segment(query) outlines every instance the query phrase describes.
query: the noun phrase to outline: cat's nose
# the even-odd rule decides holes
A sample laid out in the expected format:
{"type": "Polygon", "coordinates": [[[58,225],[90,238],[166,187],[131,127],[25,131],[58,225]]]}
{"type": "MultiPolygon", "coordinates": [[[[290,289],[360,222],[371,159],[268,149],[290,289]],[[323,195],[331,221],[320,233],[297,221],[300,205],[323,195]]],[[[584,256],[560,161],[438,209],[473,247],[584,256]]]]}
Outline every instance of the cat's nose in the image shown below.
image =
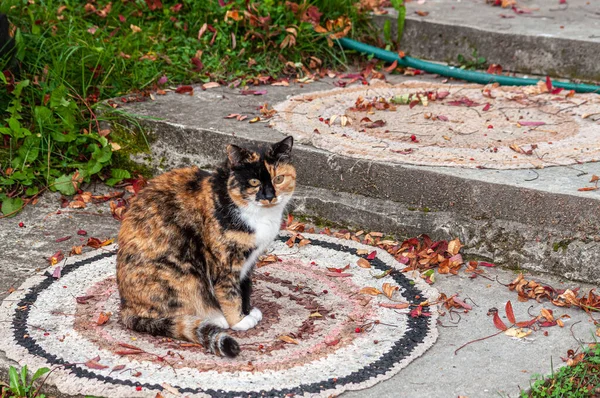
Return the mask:
{"type": "Polygon", "coordinates": [[[257,199],[262,201],[263,200],[264,200],[270,203],[275,201],[276,197],[275,192],[273,187],[269,185],[265,185],[261,190],[257,196],[257,199]]]}

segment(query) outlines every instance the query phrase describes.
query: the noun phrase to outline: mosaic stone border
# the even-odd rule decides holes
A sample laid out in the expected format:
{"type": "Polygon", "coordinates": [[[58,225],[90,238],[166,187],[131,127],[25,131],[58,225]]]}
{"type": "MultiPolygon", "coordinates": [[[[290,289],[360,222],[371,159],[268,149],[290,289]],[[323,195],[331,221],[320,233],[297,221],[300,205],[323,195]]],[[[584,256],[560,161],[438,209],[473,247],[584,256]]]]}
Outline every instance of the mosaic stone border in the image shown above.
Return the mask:
{"type": "MultiPolygon", "coordinates": [[[[407,316],[408,331],[394,343],[392,349],[362,369],[347,376],[298,385],[294,388],[277,389],[277,380],[273,380],[273,389],[241,393],[232,391],[180,388],[171,381],[171,385],[182,393],[197,396],[223,397],[298,396],[327,396],[340,393],[346,390],[356,390],[366,388],[393,376],[414,359],[424,353],[437,340],[436,311],[431,307],[432,316],[413,318],[407,316]]],[[[46,352],[34,339],[27,337],[30,333],[28,319],[31,307],[40,293],[55,283],[60,283],[60,279],[54,279],[48,271],[31,277],[4,301],[0,313],[0,325],[2,348],[9,358],[17,361],[22,365],[27,364],[31,369],[44,366],[65,365],[65,361],[60,357],[60,353],[46,352]]],[[[57,386],[61,392],[71,395],[89,393],[96,395],[117,396],[154,396],[163,389],[160,383],[140,383],[134,380],[125,380],[99,374],[76,363],[53,373],[49,381],[57,386]],[[143,391],[136,391],[134,387],[142,386],[143,391]]],[[[437,297],[437,291],[418,279],[413,279],[402,273],[393,273],[393,280],[404,290],[403,297],[413,303],[437,297]]],[[[349,241],[345,241],[322,235],[305,235],[311,240],[312,247],[318,247],[355,254],[358,248],[375,249],[349,241]]],[[[64,266],[62,274],[67,275],[97,261],[114,256],[115,246],[106,248],[100,255],[95,252],[64,266]]],[[[376,249],[378,253],[377,258],[370,262],[375,270],[384,271],[394,266],[403,267],[382,250],[376,249]]],[[[287,237],[281,237],[280,242],[286,241],[287,237]]]]}

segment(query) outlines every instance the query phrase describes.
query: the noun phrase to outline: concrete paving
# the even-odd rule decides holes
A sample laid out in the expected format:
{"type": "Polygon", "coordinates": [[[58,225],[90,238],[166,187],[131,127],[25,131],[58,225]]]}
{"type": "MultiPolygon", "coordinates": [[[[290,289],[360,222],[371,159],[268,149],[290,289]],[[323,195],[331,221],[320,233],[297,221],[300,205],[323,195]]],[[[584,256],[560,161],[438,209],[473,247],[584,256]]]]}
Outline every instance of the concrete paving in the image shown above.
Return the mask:
{"type": "MultiPolygon", "coordinates": [[[[558,0],[517,0],[515,10],[510,8],[493,7],[484,0],[427,0],[423,2],[408,2],[405,28],[401,49],[410,55],[430,60],[457,63],[457,55],[462,54],[469,59],[474,49],[489,62],[502,65],[504,69],[519,72],[600,81],[600,74],[595,55],[600,49],[600,3],[586,0],[569,0],[561,6],[558,0]],[[428,14],[424,16],[417,15],[417,11],[428,14]]],[[[387,20],[392,23],[394,38],[397,12],[389,8],[389,15],[376,18],[381,25],[387,20]]]]}
{"type": "MultiPolygon", "coordinates": [[[[567,350],[579,348],[581,342],[593,341],[594,327],[589,316],[580,310],[559,308],[531,301],[526,303],[518,302],[516,293],[496,282],[482,277],[471,279],[462,272],[457,276],[438,275],[434,287],[449,296],[455,294],[473,305],[473,310],[467,313],[440,316],[439,338],[432,348],[393,378],[366,390],[343,394],[344,397],[455,397],[460,395],[472,398],[501,396],[517,397],[521,388],[527,388],[534,373],[547,374],[563,364],[560,357],[566,355],[567,350]],[[557,317],[566,314],[572,317],[565,320],[565,328],[556,326],[543,330],[536,331],[524,339],[515,339],[502,334],[486,340],[468,345],[455,354],[455,350],[467,342],[497,333],[487,310],[493,307],[499,309],[505,322],[504,305],[510,299],[518,321],[527,320],[539,313],[542,307],[554,310],[557,317]]],[[[3,270],[0,286],[4,298],[9,288],[16,287],[37,269],[47,266],[46,259],[58,250],[68,252],[71,246],[84,243],[80,240],[92,236],[103,239],[116,237],[119,223],[112,218],[107,204],[94,205],[82,210],[60,209],[60,195],[48,194],[35,206],[29,206],[16,217],[3,221],[0,237],[6,244],[0,264],[3,270]],[[88,232],[87,237],[81,239],[76,232],[82,228],[88,232]],[[74,237],[62,242],[55,241],[69,235],[74,237]],[[19,227],[20,222],[25,224],[24,228],[19,227]]],[[[573,283],[560,278],[527,274],[526,278],[540,280],[559,289],[581,286],[583,290],[593,288],[590,284],[573,283]]],[[[510,270],[495,268],[486,270],[485,276],[507,284],[517,275],[510,270]]],[[[10,361],[0,354],[0,373],[4,378],[10,361]]],[[[49,386],[47,391],[54,396],[68,397],[49,386]]],[[[99,192],[106,192],[107,187],[98,187],[99,192]]]]}
{"type": "MultiPolygon", "coordinates": [[[[344,224],[377,229],[406,236],[427,232],[438,236],[457,235],[466,243],[468,252],[505,266],[547,272],[589,282],[600,282],[600,276],[593,265],[600,261],[600,197],[598,191],[582,192],[577,189],[586,186],[592,174],[600,175],[600,162],[535,170],[491,170],[417,166],[352,158],[335,154],[307,145],[297,144],[295,153],[300,183],[309,190],[297,200],[298,211],[344,224]]],[[[264,103],[275,104],[293,95],[333,88],[333,80],[327,79],[315,83],[285,87],[266,86],[267,94],[259,96],[240,95],[240,91],[221,87],[204,91],[197,87],[193,96],[170,93],[151,101],[127,104],[121,110],[137,116],[150,135],[152,154],[136,156],[138,160],[152,165],[156,172],[193,163],[210,169],[224,160],[223,148],[230,142],[241,144],[273,142],[282,138],[283,134],[268,127],[268,123],[251,123],[224,118],[230,114],[244,114],[251,118],[260,114],[257,108],[264,103]]],[[[405,81],[408,77],[392,76],[391,82],[405,81]]],[[[435,76],[425,76],[422,81],[435,81],[435,76]]]]}

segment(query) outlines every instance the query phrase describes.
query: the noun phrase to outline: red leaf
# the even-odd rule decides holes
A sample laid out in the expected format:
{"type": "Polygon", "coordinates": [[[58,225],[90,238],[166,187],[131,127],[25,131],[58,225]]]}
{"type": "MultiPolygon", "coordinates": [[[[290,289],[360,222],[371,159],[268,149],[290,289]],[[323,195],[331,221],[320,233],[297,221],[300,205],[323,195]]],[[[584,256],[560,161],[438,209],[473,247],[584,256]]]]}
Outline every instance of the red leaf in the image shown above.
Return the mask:
{"type": "Polygon", "coordinates": [[[180,86],[176,89],[176,93],[183,94],[190,93],[191,96],[193,93],[193,87],[188,85],[182,85],[184,86],[180,86]]]}
{"type": "Polygon", "coordinates": [[[118,350],[114,353],[118,355],[124,355],[122,356],[129,355],[133,355],[140,354],[144,353],[144,351],[138,350],[118,350]]]}
{"type": "Polygon", "coordinates": [[[500,318],[497,312],[495,314],[494,312],[493,322],[496,328],[503,331],[507,330],[508,328],[500,318]]]}
{"type": "Polygon", "coordinates": [[[157,9],[162,9],[163,6],[161,0],[145,0],[148,7],[151,11],[153,11],[157,9]]]}
{"type": "Polygon", "coordinates": [[[372,260],[376,258],[377,253],[376,251],[372,251],[366,258],[368,259],[366,260],[372,260]]]}
{"type": "Polygon", "coordinates": [[[479,265],[487,267],[495,267],[495,264],[481,261],[480,263],[479,261],[479,265]]]}
{"type": "Polygon", "coordinates": [[[95,297],[95,295],[88,295],[86,296],[82,296],[76,297],[76,302],[79,304],[87,304],[88,300],[95,297]]]}
{"type": "Polygon", "coordinates": [[[108,366],[100,364],[100,363],[96,361],[100,359],[97,357],[98,359],[92,359],[86,362],[85,361],[85,366],[92,369],[96,369],[100,370],[108,368],[108,366]]]}
{"type": "Polygon", "coordinates": [[[409,105],[409,109],[415,108],[413,107],[415,106],[421,102],[420,100],[412,100],[409,105]]]}
{"type": "Polygon", "coordinates": [[[550,80],[549,76],[546,76],[546,86],[549,91],[552,91],[553,88],[551,80],[550,80]]]}
{"type": "Polygon", "coordinates": [[[555,321],[547,321],[539,324],[541,328],[542,327],[551,327],[557,325],[557,322],[555,321]]]}
{"type": "Polygon", "coordinates": [[[197,57],[192,57],[190,61],[194,66],[193,70],[197,72],[201,71],[202,70],[204,66],[201,60],[197,57]]]}
{"type": "Polygon", "coordinates": [[[326,275],[326,276],[333,277],[348,277],[352,276],[352,274],[346,273],[331,272],[327,272],[326,275]]]}
{"type": "Polygon", "coordinates": [[[330,341],[325,341],[325,344],[328,346],[334,346],[338,344],[340,340],[339,339],[335,339],[330,341]]]}
{"type": "Polygon", "coordinates": [[[482,111],[487,111],[489,110],[491,106],[490,103],[488,103],[483,107],[482,111]]]}
{"type": "Polygon", "coordinates": [[[515,323],[515,326],[522,328],[525,327],[529,327],[534,324],[538,320],[537,317],[528,321],[520,322],[515,323]]]}
{"type": "Polygon", "coordinates": [[[510,299],[506,304],[505,309],[507,317],[507,318],[511,324],[515,324],[516,322],[512,306],[510,299]]]}
{"type": "Polygon", "coordinates": [[[472,310],[472,306],[469,305],[463,301],[457,298],[458,297],[453,297],[453,301],[458,304],[463,308],[467,310],[472,310]]]}
{"type": "Polygon", "coordinates": [[[56,239],[55,243],[56,242],[58,243],[61,242],[68,240],[72,238],[72,236],[67,236],[60,238],[56,239]]]}
{"type": "Polygon", "coordinates": [[[116,371],[123,370],[126,366],[124,365],[118,365],[114,367],[111,369],[111,373],[112,371],[116,371]]]}
{"type": "Polygon", "coordinates": [[[597,187],[582,187],[584,188],[579,188],[578,191],[594,191],[600,189],[597,187]]]}
{"type": "Polygon", "coordinates": [[[56,279],[59,279],[61,276],[61,267],[59,266],[57,266],[54,270],[52,274],[52,277],[56,279]]]}
{"type": "Polygon", "coordinates": [[[142,351],[144,351],[143,350],[136,346],[125,343],[118,343],[119,346],[133,350],[142,351]]]}

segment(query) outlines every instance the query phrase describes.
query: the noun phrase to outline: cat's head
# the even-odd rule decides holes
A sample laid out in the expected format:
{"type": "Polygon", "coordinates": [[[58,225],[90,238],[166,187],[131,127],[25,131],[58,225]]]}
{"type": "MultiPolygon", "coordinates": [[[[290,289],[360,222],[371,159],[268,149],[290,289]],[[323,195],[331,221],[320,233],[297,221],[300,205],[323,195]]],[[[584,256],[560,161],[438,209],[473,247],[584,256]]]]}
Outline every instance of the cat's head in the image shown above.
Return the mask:
{"type": "Polygon", "coordinates": [[[259,150],[252,150],[233,145],[227,146],[227,153],[228,159],[227,163],[230,173],[227,186],[229,194],[236,205],[242,207],[252,206],[263,207],[285,206],[291,197],[295,188],[296,178],[296,171],[291,162],[291,152],[294,138],[290,136],[281,141],[259,150]]]}

